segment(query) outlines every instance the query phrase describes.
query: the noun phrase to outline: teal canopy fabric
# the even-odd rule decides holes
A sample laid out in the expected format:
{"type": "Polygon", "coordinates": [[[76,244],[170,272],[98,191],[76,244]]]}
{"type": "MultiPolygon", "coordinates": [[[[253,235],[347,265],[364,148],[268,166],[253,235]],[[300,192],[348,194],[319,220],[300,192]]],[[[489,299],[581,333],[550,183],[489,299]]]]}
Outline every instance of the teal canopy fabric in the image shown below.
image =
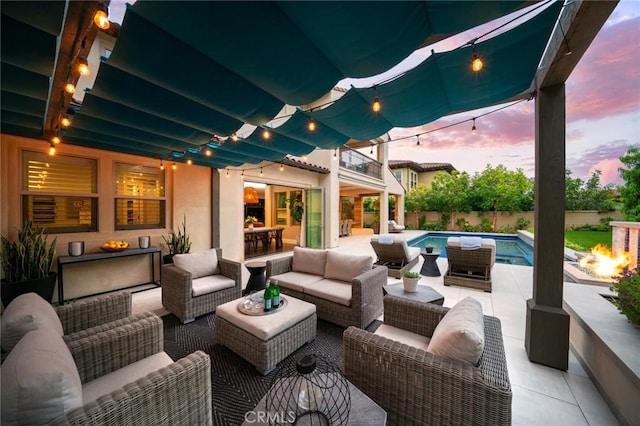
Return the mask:
{"type": "MultiPolygon", "coordinates": [[[[113,53],[100,67],[95,82],[63,138],[64,142],[168,160],[186,161],[217,168],[281,160],[288,154],[301,156],[317,148],[332,149],[352,139],[365,140],[376,138],[394,127],[411,127],[427,123],[448,114],[485,107],[528,93],[534,74],[563,3],[558,1],[523,24],[490,39],[455,51],[434,53],[421,64],[392,81],[367,89],[352,88],[342,98],[325,108],[306,111],[300,108],[281,125],[267,125],[286,105],[303,106],[319,100],[345,77],[357,78],[374,76],[390,69],[420,47],[474,27],[523,7],[527,1],[239,1],[138,1],[128,8],[113,53]],[[255,131],[236,142],[226,139],[246,123],[258,126],[255,131]],[[469,65],[474,48],[486,63],[481,73],[471,73],[469,65]],[[371,112],[371,102],[376,94],[384,104],[381,113],[371,112]],[[306,128],[311,117],[318,127],[313,133],[306,128]],[[267,127],[272,136],[266,141],[260,134],[267,127]]],[[[64,2],[43,2],[56,18],[44,18],[34,11],[2,6],[2,131],[40,137],[56,55],[55,48],[64,16],[64,2]]]]}

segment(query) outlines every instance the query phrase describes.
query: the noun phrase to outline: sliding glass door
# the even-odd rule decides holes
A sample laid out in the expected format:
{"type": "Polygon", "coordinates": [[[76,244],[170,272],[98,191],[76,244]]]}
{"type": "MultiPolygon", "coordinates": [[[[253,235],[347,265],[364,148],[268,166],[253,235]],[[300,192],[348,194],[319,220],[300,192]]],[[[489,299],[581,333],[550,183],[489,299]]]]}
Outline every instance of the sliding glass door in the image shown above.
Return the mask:
{"type": "Polygon", "coordinates": [[[321,188],[313,188],[305,190],[305,208],[305,246],[311,248],[324,248],[323,234],[324,224],[323,220],[324,214],[324,190],[321,188]]]}

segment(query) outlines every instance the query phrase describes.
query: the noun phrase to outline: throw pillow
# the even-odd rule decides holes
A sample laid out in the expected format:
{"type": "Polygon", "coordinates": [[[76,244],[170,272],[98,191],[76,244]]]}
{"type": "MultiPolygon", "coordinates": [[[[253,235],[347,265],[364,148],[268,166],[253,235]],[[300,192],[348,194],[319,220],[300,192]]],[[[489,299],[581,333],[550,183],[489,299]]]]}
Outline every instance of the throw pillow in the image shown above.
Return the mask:
{"type": "Polygon", "coordinates": [[[324,271],[324,277],[328,279],[333,279],[350,282],[357,276],[371,269],[373,264],[373,260],[371,256],[363,255],[353,255],[336,252],[329,250],[327,256],[326,267],[324,271]]]}
{"type": "Polygon", "coordinates": [[[83,402],[82,386],[78,371],[72,355],[61,337],[46,330],[29,331],[7,357],[1,368],[1,416],[3,425],[28,424],[48,424],[54,419],[82,406],[83,402]]]}
{"type": "Polygon", "coordinates": [[[1,335],[0,339],[2,348],[9,353],[14,347],[29,331],[36,330],[47,330],[59,336],[64,334],[63,328],[59,318],[51,304],[35,293],[28,293],[20,295],[16,298],[8,305],[3,314],[1,320],[1,335]]]}
{"type": "Polygon", "coordinates": [[[432,353],[452,359],[466,362],[472,365],[477,365],[484,348],[484,321],[481,303],[472,297],[466,297],[448,311],[439,323],[434,331],[427,350],[432,353]]]}
{"type": "Polygon", "coordinates": [[[301,272],[320,276],[324,275],[327,256],[327,251],[325,250],[314,249],[298,247],[294,247],[294,251],[292,265],[292,271],[297,272],[301,272]]]}
{"type": "Polygon", "coordinates": [[[191,273],[192,279],[195,279],[200,277],[219,274],[219,269],[216,249],[213,248],[205,251],[191,253],[174,255],[173,260],[175,265],[184,270],[191,273]]]}

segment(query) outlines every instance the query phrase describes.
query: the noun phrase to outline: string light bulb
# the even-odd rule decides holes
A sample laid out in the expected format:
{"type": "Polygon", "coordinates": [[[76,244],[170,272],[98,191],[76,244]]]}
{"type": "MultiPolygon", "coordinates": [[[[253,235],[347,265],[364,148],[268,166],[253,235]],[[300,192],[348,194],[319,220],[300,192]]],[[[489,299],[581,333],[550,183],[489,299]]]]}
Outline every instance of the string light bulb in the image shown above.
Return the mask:
{"type": "Polygon", "coordinates": [[[54,156],[56,153],[56,149],[54,144],[52,142],[51,144],[48,153],[50,156],[54,156]]]}
{"type": "Polygon", "coordinates": [[[307,161],[308,158],[306,154],[305,153],[302,157],[303,161],[307,161]]]}
{"type": "Polygon", "coordinates": [[[261,166],[260,171],[260,175],[262,178],[263,174],[263,170],[261,166]]]}
{"type": "Polygon", "coordinates": [[[241,173],[241,178],[244,179],[244,168],[241,173]]]}
{"type": "Polygon", "coordinates": [[[267,140],[270,139],[271,135],[268,129],[264,129],[262,132],[262,135],[263,139],[267,140]]]}
{"type": "Polygon", "coordinates": [[[280,167],[279,169],[281,173],[282,172],[284,171],[284,166],[281,162],[280,167]]]}
{"type": "Polygon", "coordinates": [[[316,122],[311,118],[309,121],[307,126],[308,130],[312,132],[316,130],[316,122]]]}
{"type": "Polygon", "coordinates": [[[61,141],[60,137],[56,134],[52,136],[51,140],[52,144],[59,144],[61,141]]]}
{"type": "Polygon", "coordinates": [[[333,159],[336,160],[337,158],[337,148],[335,148],[334,151],[333,159]]]}
{"type": "Polygon", "coordinates": [[[212,151],[211,150],[207,148],[205,151],[205,156],[210,157],[212,155],[212,151]]]}
{"type": "Polygon", "coordinates": [[[231,140],[234,142],[238,142],[238,138],[239,139],[236,133],[233,133],[231,136],[231,140]]]}
{"type": "Polygon", "coordinates": [[[61,117],[60,124],[64,127],[69,127],[71,124],[71,120],[69,116],[69,115],[66,114],[61,117]]]}
{"type": "Polygon", "coordinates": [[[160,170],[164,171],[165,168],[163,164],[163,160],[161,158],[160,166],[160,170]]]}
{"type": "Polygon", "coordinates": [[[71,94],[75,93],[76,88],[74,83],[71,77],[69,77],[64,87],[65,92],[71,94]]]}
{"type": "Polygon", "coordinates": [[[381,111],[382,106],[378,96],[377,95],[377,85],[374,85],[374,99],[371,106],[373,112],[377,113],[380,111],[381,111]]]}
{"type": "Polygon", "coordinates": [[[98,8],[94,16],[93,20],[96,26],[102,30],[106,30],[110,27],[110,23],[108,17],[108,9],[106,5],[103,1],[99,1],[98,8]]]}
{"type": "Polygon", "coordinates": [[[229,170],[228,168],[226,171],[226,177],[229,178],[230,177],[229,170]]]}
{"type": "Polygon", "coordinates": [[[188,166],[189,165],[192,165],[193,163],[192,159],[190,157],[187,161],[188,166]]]}
{"type": "Polygon", "coordinates": [[[420,135],[418,134],[416,135],[417,143],[416,141],[416,146],[420,146],[420,135]]]}
{"type": "Polygon", "coordinates": [[[471,63],[471,68],[474,72],[478,72],[482,69],[484,65],[483,62],[479,56],[475,53],[474,52],[471,63]]]}
{"type": "Polygon", "coordinates": [[[472,134],[476,134],[477,131],[475,123],[475,116],[473,119],[472,131],[471,129],[472,133],[472,134]]]}
{"type": "Polygon", "coordinates": [[[173,171],[177,170],[177,166],[175,162],[172,164],[172,170],[175,170],[173,171]]]}
{"type": "Polygon", "coordinates": [[[370,155],[373,155],[373,150],[374,144],[371,144],[370,153],[370,155]]]}
{"type": "Polygon", "coordinates": [[[84,55],[79,58],[78,63],[77,69],[81,76],[88,76],[90,73],[90,71],[86,57],[84,55]]]}

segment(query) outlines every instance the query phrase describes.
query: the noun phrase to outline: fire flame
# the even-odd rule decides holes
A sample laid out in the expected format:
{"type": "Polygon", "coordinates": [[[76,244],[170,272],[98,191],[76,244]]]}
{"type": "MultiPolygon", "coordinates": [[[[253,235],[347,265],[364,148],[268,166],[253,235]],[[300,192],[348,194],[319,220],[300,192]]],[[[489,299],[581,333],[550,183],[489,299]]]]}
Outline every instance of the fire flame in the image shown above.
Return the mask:
{"type": "Polygon", "coordinates": [[[593,271],[598,277],[609,278],[621,274],[626,266],[628,266],[630,262],[630,257],[628,252],[620,251],[613,252],[606,246],[598,244],[591,249],[591,254],[583,257],[579,260],[579,265],[583,268],[593,271]]]}

